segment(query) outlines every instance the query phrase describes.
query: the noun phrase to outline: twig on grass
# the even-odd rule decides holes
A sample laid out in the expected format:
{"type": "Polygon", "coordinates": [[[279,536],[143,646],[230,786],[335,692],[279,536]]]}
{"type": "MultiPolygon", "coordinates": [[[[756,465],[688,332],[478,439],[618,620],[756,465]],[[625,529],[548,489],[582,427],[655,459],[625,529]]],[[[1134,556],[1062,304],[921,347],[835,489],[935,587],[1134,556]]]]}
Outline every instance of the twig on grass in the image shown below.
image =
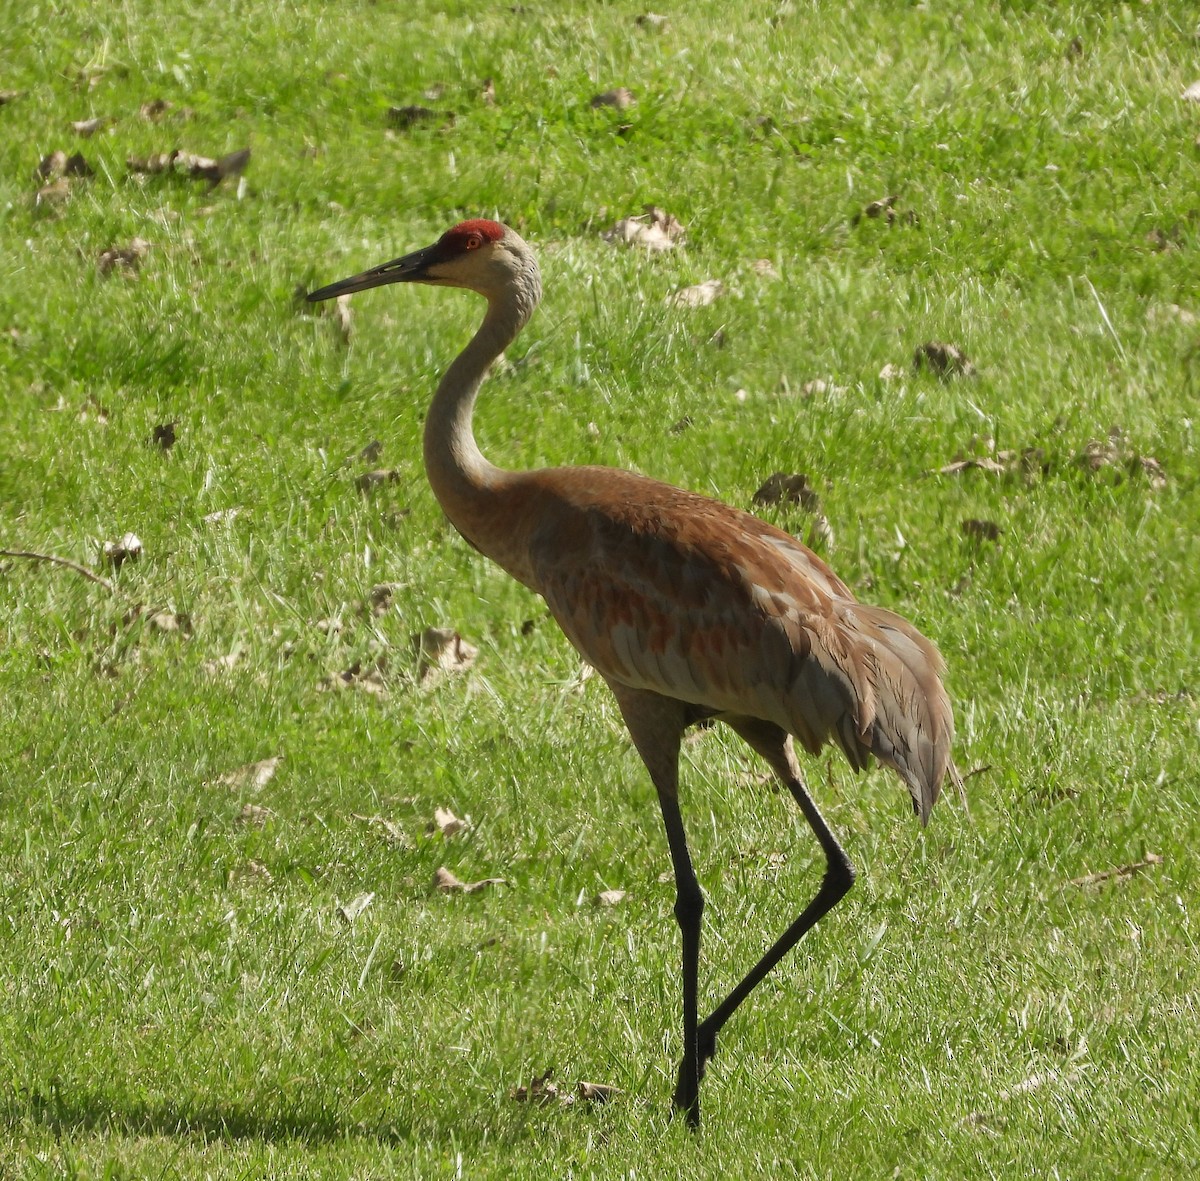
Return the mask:
{"type": "Polygon", "coordinates": [[[1144,869],[1162,863],[1163,857],[1159,854],[1147,851],[1141,860],[1106,870],[1085,875],[1072,879],[1070,884],[1079,887],[1093,886],[1112,879],[1127,879],[1144,869]]]}
{"type": "Polygon", "coordinates": [[[75,572],[95,583],[102,586],[111,593],[116,594],[116,588],[112,582],[87,567],[68,559],[53,555],[36,552],[0,549],[0,556],[24,559],[49,563],[62,566],[75,572]]]}

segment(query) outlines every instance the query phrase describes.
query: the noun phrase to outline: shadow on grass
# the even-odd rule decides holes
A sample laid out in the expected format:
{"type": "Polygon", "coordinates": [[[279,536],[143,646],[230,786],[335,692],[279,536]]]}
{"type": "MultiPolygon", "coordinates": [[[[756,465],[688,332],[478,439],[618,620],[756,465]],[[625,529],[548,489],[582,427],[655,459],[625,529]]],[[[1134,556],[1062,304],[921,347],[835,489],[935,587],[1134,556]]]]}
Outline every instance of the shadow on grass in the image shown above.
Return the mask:
{"type": "MultiPolygon", "coordinates": [[[[266,1143],[297,1142],[318,1145],[341,1141],[366,1140],[385,1146],[403,1146],[418,1139],[441,1138],[449,1133],[433,1113],[427,1118],[354,1121],[330,1110],[300,1104],[267,1112],[235,1103],[193,1103],[186,1099],[147,1101],[102,1090],[51,1084],[47,1088],[13,1089],[0,1107],[0,1128],[12,1132],[31,1124],[47,1129],[57,1137],[77,1132],[186,1137],[208,1142],[260,1141],[266,1143]]],[[[460,1143],[481,1143],[485,1138],[493,1142],[508,1138],[501,1129],[468,1117],[454,1120],[454,1135],[460,1143]]]]}

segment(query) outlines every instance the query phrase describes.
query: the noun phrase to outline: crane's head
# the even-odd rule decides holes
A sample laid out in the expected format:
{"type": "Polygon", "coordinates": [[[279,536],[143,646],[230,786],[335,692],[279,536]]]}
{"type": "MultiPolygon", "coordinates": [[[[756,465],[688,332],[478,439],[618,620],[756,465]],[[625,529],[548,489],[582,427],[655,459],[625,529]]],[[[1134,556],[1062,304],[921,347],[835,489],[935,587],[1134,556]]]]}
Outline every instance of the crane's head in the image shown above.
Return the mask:
{"type": "Polygon", "coordinates": [[[312,292],[306,298],[313,303],[387,284],[411,282],[471,289],[491,299],[513,291],[514,287],[533,287],[535,304],[541,292],[536,263],[529,248],[513,230],[497,222],[485,219],[473,219],[459,223],[447,231],[432,245],[312,292]]]}

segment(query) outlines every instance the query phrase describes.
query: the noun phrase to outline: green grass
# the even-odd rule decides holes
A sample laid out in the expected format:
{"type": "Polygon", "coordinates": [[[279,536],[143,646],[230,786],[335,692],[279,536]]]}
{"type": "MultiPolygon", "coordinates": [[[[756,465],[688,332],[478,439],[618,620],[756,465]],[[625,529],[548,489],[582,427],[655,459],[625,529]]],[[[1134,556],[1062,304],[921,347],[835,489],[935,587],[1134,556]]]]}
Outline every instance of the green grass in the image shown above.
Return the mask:
{"type": "MultiPolygon", "coordinates": [[[[653,32],[633,4],[534,3],[77,4],[0,4],[0,88],[24,92],[0,109],[0,547],[58,554],[103,571],[100,545],[132,529],[146,549],[103,589],[62,568],[0,558],[0,1173],[7,1177],[1182,1177],[1200,1167],[1198,817],[1200,502],[1195,416],[1200,328],[1161,316],[1164,304],[1200,312],[1196,275],[1199,108],[1178,98],[1199,73],[1195,18],[1180,5],[690,3],[653,32]],[[328,316],[299,311],[292,294],[418,247],[463,215],[502,216],[540,249],[547,298],[479,407],[483,450],[505,465],[600,462],[631,467],[744,505],[772,471],[807,472],[835,534],[826,556],[860,596],[907,613],[946,654],[971,798],[971,818],[949,797],[922,834],[895,779],[827,757],[806,764],[814,790],[860,871],[858,887],[735,1016],[706,1081],[700,1138],[667,1119],[678,1045],[678,932],[654,794],[602,684],[588,679],[540,603],[472,552],[445,523],[420,470],[419,432],[431,387],[480,314],[470,297],[414,288],[358,297],[349,348],[328,316]],[[127,176],[126,157],[179,148],[214,156],[251,144],[244,186],[127,176]],[[652,259],[603,243],[598,231],[653,201],[687,224],[687,247],[652,259]],[[429,625],[455,626],[481,653],[469,673],[419,685],[409,637],[429,625]],[[509,1089],[551,1067],[564,1087],[589,1078],[623,1090],[605,1108],[521,1106],[509,1089]],[[1043,448],[1037,476],[929,475],[989,435],[998,449],[1043,448]],[[60,146],[96,169],[59,208],[35,207],[37,161],[60,146]],[[1087,472],[1074,457],[1116,425],[1128,453],[1158,458],[1165,488],[1120,465],[1087,472]],[[944,382],[908,368],[915,346],[933,338],[961,344],[980,376],[944,382]],[[98,274],[97,254],[138,234],[153,244],[136,277],[98,274]],[[322,678],[380,659],[387,694],[321,691],[322,678]],[[456,111],[454,125],[388,131],[389,105],[456,111]],[[511,886],[455,898],[431,890],[437,866],[511,886]],[[1164,860],[1135,877],[1081,889],[1070,880],[1149,853],[1164,860]],[[669,293],[712,276],[728,290],[708,309],[667,308],[669,293]],[[259,790],[216,782],[233,768],[282,753],[278,774],[259,790]],[[192,630],[167,634],[128,612],[138,602],[186,613],[192,630]],[[854,220],[865,204],[893,192],[915,221],[854,220]],[[448,839],[426,830],[437,805],[471,817],[472,831],[448,839]],[[639,100],[626,112],[589,107],[592,94],[625,84],[639,100]],[[377,618],[360,606],[376,583],[396,583],[391,609],[377,618]],[[70,121],[116,115],[105,134],[79,142],[70,121]],[[381,465],[397,478],[365,497],[354,479],[381,465]],[[1000,525],[996,543],[963,537],[968,517],[1000,525]],[[367,890],[376,900],[352,925],[336,909],[367,890]],[[167,420],[179,436],[169,453],[146,441],[167,420]],[[176,108],[157,124],[137,112],[158,96],[176,108]],[[272,810],[263,828],[238,822],[246,802],[272,810]],[[841,388],[806,400],[793,392],[815,377],[841,388]],[[629,891],[614,910],[590,903],[607,886],[629,891]],[[355,817],[390,819],[403,842],[355,817]]],[[[715,1002],[815,890],[821,859],[803,822],[732,736],[713,730],[686,748],[685,812],[708,901],[701,988],[715,1002]]],[[[807,537],[808,514],[775,506],[766,515],[807,537]]]]}

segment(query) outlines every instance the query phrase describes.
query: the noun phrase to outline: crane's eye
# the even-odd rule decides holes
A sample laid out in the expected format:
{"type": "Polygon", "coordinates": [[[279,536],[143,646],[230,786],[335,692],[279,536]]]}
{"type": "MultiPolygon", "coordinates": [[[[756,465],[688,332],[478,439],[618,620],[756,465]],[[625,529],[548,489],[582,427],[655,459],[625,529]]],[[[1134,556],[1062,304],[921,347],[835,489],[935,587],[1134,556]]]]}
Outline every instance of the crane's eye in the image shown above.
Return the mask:
{"type": "Polygon", "coordinates": [[[474,233],[468,235],[465,241],[465,249],[472,250],[480,248],[483,244],[483,239],[481,235],[474,233]]]}

